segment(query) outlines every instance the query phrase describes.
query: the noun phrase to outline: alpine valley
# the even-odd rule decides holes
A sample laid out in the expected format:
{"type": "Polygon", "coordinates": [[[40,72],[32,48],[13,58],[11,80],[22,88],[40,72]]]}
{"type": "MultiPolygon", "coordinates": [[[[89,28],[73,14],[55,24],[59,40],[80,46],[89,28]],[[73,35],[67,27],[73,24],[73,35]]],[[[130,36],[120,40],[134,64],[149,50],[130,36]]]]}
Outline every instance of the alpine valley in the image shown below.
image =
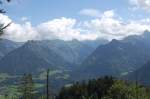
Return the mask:
{"type": "Polygon", "coordinates": [[[39,90],[44,84],[46,73],[46,69],[50,69],[50,80],[52,88],[57,92],[62,86],[71,84],[75,81],[86,80],[93,78],[97,78],[106,75],[117,77],[134,81],[136,77],[134,77],[137,72],[139,73],[139,79],[141,84],[150,85],[150,75],[149,71],[150,65],[150,43],[149,45],[150,39],[150,31],[146,31],[141,35],[135,35],[129,36],[121,40],[114,39],[110,41],[103,39],[89,40],[79,41],[75,39],[74,40],[66,41],[57,39],[53,40],[44,40],[40,41],[32,40],[25,42],[16,42],[4,39],[1,39],[0,44],[0,77],[2,78],[0,82],[1,85],[5,85],[4,89],[8,88],[5,86],[15,86],[20,76],[26,73],[32,73],[34,78],[38,82],[39,90]]]}

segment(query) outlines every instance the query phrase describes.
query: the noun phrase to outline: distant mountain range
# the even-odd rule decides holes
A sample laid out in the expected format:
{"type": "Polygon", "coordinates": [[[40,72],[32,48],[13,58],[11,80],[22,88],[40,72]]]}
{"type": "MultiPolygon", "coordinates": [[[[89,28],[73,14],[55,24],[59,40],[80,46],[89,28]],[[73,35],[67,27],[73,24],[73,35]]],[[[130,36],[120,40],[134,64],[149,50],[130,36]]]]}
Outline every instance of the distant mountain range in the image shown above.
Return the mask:
{"type": "Polygon", "coordinates": [[[14,42],[9,40],[4,39],[0,39],[0,59],[6,55],[6,54],[15,49],[19,47],[20,45],[21,47],[21,43],[14,42]]]}
{"type": "Polygon", "coordinates": [[[99,38],[95,40],[86,40],[82,41],[82,43],[87,45],[95,49],[99,46],[101,45],[105,45],[105,44],[109,43],[109,41],[105,39],[99,38]]]}
{"type": "Polygon", "coordinates": [[[14,42],[9,40],[3,39],[0,42],[0,73],[6,73],[16,75],[26,73],[40,73],[44,70],[48,68],[54,72],[58,72],[57,76],[64,74],[66,75],[66,71],[70,71],[67,77],[69,77],[74,80],[80,80],[92,78],[96,78],[100,76],[106,75],[110,75],[118,77],[124,76],[128,79],[133,80],[135,74],[139,71],[139,79],[145,84],[150,84],[150,76],[149,72],[150,64],[150,52],[149,54],[150,48],[150,31],[146,31],[141,35],[137,35],[129,36],[121,40],[116,40],[114,39],[110,42],[106,40],[100,39],[90,41],[90,40],[83,41],[79,41],[75,39],[70,41],[56,40],[48,40],[36,41],[32,40],[27,42],[22,43],[14,42]],[[62,72],[65,71],[65,73],[62,72]]]}
{"type": "MultiPolygon", "coordinates": [[[[0,71],[2,72],[14,74],[33,73],[39,72],[44,69],[50,68],[52,70],[56,70],[60,69],[65,70],[65,69],[69,70],[74,68],[75,66],[79,64],[89,55],[93,52],[98,44],[96,43],[95,45],[92,43],[90,42],[94,42],[96,41],[86,41],[91,43],[87,44],[85,40],[84,43],[77,40],[68,41],[58,40],[53,40],[33,41],[29,41],[23,44],[19,47],[20,46],[16,43],[8,40],[3,41],[2,39],[2,42],[6,42],[7,47],[8,50],[6,54],[0,61],[0,71]]],[[[107,42],[99,42],[99,44],[103,44],[107,42]]],[[[0,51],[4,51],[2,50],[0,49],[0,51]]]]}
{"type": "Polygon", "coordinates": [[[136,81],[141,84],[146,85],[150,85],[150,61],[145,64],[140,68],[136,70],[135,71],[130,73],[124,77],[122,77],[126,79],[127,80],[136,82],[134,81],[136,81]]]}
{"type": "MultiPolygon", "coordinates": [[[[123,76],[123,78],[124,78],[131,81],[136,81],[141,84],[146,85],[150,85],[150,58],[149,61],[146,62],[146,63],[136,70],[132,72],[127,75],[123,76]]],[[[143,45],[144,46],[150,47],[150,37],[149,39],[150,35],[150,32],[149,31],[145,31],[145,32],[141,37],[139,36],[133,36],[127,39],[130,40],[133,44],[138,38],[139,41],[143,41],[144,42],[143,45]]],[[[147,54],[149,54],[149,51],[147,51],[147,54]]]]}
{"type": "Polygon", "coordinates": [[[92,54],[85,59],[80,66],[80,68],[78,71],[74,71],[76,72],[75,75],[80,74],[81,79],[86,77],[89,78],[93,78],[101,76],[106,75],[120,76],[125,75],[140,68],[144,64],[150,60],[150,52],[149,54],[150,48],[150,32],[146,31],[142,34],[144,35],[136,36],[138,35],[130,36],[128,37],[123,40],[113,40],[109,43],[104,45],[100,45],[92,54]]]}

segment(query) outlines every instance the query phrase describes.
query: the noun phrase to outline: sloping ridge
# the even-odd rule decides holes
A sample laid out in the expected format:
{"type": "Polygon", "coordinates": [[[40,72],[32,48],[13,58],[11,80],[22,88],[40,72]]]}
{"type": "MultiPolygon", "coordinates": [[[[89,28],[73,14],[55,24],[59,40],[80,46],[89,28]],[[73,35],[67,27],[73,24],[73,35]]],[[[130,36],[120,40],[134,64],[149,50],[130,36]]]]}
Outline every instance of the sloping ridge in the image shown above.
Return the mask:
{"type": "Polygon", "coordinates": [[[147,32],[147,31],[142,35],[138,36],[128,37],[128,39],[120,40],[113,40],[109,43],[105,45],[101,45],[88,57],[86,59],[80,66],[77,72],[77,74],[80,74],[82,78],[83,77],[91,77],[89,78],[97,77],[101,76],[106,75],[120,76],[126,73],[128,73],[135,70],[139,68],[144,64],[149,61],[150,57],[150,52],[149,54],[150,47],[149,43],[150,39],[150,35],[148,36],[146,35],[150,34],[150,32],[147,32]],[[129,39],[130,37],[130,41],[129,39]]]}
{"type": "Polygon", "coordinates": [[[45,46],[40,44],[40,43],[32,41],[30,41],[26,43],[21,47],[13,51],[4,57],[0,62],[0,66],[1,70],[0,71],[3,72],[15,74],[30,73],[34,73],[40,71],[43,67],[44,69],[48,68],[53,69],[58,69],[66,67],[69,65],[64,59],[51,50],[45,46]]]}
{"type": "Polygon", "coordinates": [[[130,73],[124,77],[126,79],[132,81],[136,81],[136,79],[138,83],[145,85],[150,85],[150,61],[148,62],[140,68],[135,71],[130,73]]]}

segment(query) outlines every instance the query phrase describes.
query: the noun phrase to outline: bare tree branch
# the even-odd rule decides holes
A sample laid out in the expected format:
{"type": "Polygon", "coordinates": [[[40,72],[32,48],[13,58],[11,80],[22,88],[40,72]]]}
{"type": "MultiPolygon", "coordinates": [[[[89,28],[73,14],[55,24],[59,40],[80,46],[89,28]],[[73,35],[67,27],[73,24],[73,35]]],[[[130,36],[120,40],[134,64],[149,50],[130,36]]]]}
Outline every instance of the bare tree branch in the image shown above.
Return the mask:
{"type": "Polygon", "coordinates": [[[4,34],[4,29],[5,29],[12,24],[11,23],[11,22],[5,26],[1,25],[0,32],[0,36],[4,34]]]}
{"type": "Polygon", "coordinates": [[[7,27],[11,25],[11,21],[10,23],[0,29],[0,31],[2,31],[7,28],[7,27]]]}
{"type": "Polygon", "coordinates": [[[0,13],[5,13],[7,12],[3,9],[0,9],[0,13]]]}

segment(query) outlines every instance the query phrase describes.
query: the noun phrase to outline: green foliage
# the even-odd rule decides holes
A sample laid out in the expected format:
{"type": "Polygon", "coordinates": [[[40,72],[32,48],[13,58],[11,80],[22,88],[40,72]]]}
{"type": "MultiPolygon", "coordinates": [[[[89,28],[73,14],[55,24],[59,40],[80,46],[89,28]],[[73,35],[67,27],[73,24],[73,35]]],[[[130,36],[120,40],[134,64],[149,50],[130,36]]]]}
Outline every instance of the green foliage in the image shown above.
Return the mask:
{"type": "Polygon", "coordinates": [[[111,77],[107,77],[106,75],[106,77],[95,80],[96,79],[90,80],[87,84],[86,82],[78,83],[78,82],[73,85],[69,87],[66,87],[62,88],[62,89],[59,94],[57,98],[58,99],[100,99],[104,96],[108,94],[108,92],[107,92],[109,88],[113,85],[114,81],[115,80],[111,77]]]}
{"type": "Polygon", "coordinates": [[[119,80],[117,80],[112,86],[109,91],[109,95],[108,96],[113,99],[137,99],[138,96],[138,99],[148,99],[148,97],[147,97],[145,88],[137,85],[137,86],[134,84],[129,84],[123,81],[119,80]]]}
{"type": "Polygon", "coordinates": [[[141,86],[137,85],[133,83],[128,83],[125,81],[121,80],[117,80],[111,77],[105,77],[95,80],[91,80],[87,83],[77,83],[69,87],[64,87],[60,92],[57,98],[55,99],[150,99],[149,97],[149,93],[147,89],[141,86]]]}
{"type": "Polygon", "coordinates": [[[40,99],[46,99],[46,96],[43,95],[38,98],[40,99]]]}
{"type": "Polygon", "coordinates": [[[33,99],[34,97],[34,93],[35,95],[34,90],[34,83],[32,79],[32,75],[30,74],[26,75],[26,73],[22,78],[20,85],[18,89],[19,93],[20,93],[20,97],[24,99],[33,99]]]}

